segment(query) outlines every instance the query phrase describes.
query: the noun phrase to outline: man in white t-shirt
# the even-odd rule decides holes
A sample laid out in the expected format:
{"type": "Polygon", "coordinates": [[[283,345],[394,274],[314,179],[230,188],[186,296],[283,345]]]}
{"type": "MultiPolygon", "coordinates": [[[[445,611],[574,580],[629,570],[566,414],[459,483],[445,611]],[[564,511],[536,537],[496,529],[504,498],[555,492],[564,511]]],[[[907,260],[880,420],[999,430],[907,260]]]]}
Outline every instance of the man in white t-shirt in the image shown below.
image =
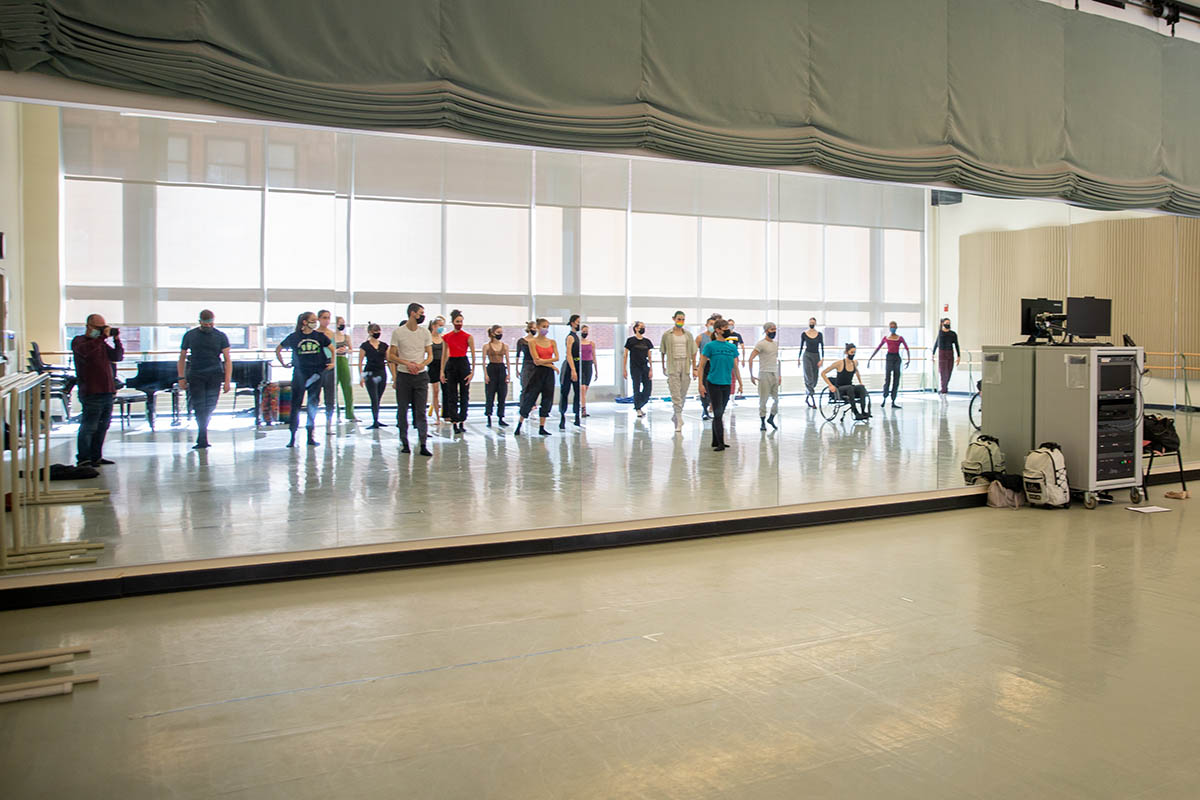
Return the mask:
{"type": "Polygon", "coordinates": [[[408,321],[393,332],[387,354],[387,360],[395,368],[394,383],[398,407],[397,414],[397,425],[403,453],[411,453],[408,441],[408,422],[410,407],[419,436],[419,453],[423,456],[432,456],[427,447],[427,427],[425,411],[429,387],[429,379],[426,368],[432,360],[432,337],[430,331],[422,324],[425,319],[423,306],[412,302],[408,307],[408,321]]]}

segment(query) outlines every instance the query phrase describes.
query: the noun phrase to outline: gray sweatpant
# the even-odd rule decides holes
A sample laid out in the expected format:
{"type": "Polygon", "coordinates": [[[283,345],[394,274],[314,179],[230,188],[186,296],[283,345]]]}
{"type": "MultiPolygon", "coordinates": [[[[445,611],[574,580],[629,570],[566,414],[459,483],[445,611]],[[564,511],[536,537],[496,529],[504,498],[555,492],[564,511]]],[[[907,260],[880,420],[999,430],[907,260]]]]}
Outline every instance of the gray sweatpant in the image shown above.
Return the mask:
{"type": "Polygon", "coordinates": [[[805,351],[802,358],[804,378],[806,389],[809,394],[813,394],[818,383],[819,379],[819,364],[821,359],[816,351],[805,351]]]}
{"type": "Polygon", "coordinates": [[[669,391],[671,396],[674,410],[673,418],[677,420],[682,418],[684,404],[690,385],[692,374],[692,365],[690,361],[684,361],[668,360],[667,376],[669,391]]]}
{"type": "Polygon", "coordinates": [[[770,413],[771,417],[778,413],[779,399],[779,374],[774,372],[761,372],[758,376],[759,408],[759,417],[766,417],[768,402],[772,402],[770,413]]]}

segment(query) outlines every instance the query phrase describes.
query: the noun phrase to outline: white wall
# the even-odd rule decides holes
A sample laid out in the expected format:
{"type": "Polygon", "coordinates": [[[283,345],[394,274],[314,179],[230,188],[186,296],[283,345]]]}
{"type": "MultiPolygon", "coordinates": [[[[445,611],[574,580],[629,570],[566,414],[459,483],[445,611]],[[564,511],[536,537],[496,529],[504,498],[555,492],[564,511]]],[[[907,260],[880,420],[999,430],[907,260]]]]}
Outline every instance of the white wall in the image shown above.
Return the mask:
{"type": "MultiPolygon", "coordinates": [[[[4,233],[6,257],[0,262],[0,268],[9,284],[8,329],[18,331],[23,329],[22,255],[23,241],[21,220],[20,155],[20,120],[18,103],[0,102],[0,232],[4,233]]],[[[23,343],[18,342],[18,350],[9,353],[9,357],[23,362],[23,343]]]]}

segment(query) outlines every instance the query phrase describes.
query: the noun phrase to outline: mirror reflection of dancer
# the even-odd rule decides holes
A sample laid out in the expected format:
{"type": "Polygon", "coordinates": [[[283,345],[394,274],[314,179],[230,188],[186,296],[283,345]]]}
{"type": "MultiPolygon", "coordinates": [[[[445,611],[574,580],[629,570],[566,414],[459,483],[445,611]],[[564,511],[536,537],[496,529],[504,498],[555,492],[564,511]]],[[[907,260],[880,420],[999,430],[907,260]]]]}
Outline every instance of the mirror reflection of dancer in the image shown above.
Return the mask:
{"type": "Polygon", "coordinates": [[[291,385],[291,408],[289,417],[290,439],[287,447],[294,447],[301,406],[306,408],[307,442],[309,446],[318,446],[314,433],[316,415],[322,389],[325,384],[325,376],[333,373],[334,365],[330,347],[332,343],[329,337],[317,330],[319,324],[317,316],[310,311],[305,311],[298,316],[295,330],[281,341],[275,352],[280,364],[293,369],[291,385]],[[292,363],[284,362],[282,352],[285,348],[292,350],[292,363]]]}
{"type": "Polygon", "coordinates": [[[516,341],[516,360],[518,368],[519,391],[517,392],[516,403],[519,409],[522,401],[523,395],[534,372],[535,365],[533,361],[530,343],[537,336],[537,323],[531,320],[525,323],[523,336],[516,341]]]}
{"type": "MultiPolygon", "coordinates": [[[[697,352],[702,351],[706,344],[714,339],[715,324],[717,320],[721,319],[721,314],[713,312],[707,320],[705,330],[696,336],[696,342],[697,352]]],[[[702,408],[702,420],[710,420],[710,397],[704,392],[700,392],[700,397],[702,408]]],[[[700,369],[699,384],[702,388],[707,379],[709,367],[706,362],[700,369]]]]}
{"type": "Polygon", "coordinates": [[[476,356],[475,343],[472,335],[463,330],[464,321],[462,312],[456,309],[451,312],[450,321],[454,330],[443,335],[446,356],[442,363],[441,379],[445,387],[446,401],[446,414],[453,424],[453,431],[464,434],[469,405],[470,385],[475,370],[476,356]]]}
{"type": "Polygon", "coordinates": [[[778,363],[777,325],[771,321],[763,325],[764,337],[754,347],[749,357],[748,366],[752,383],[757,384],[759,393],[760,430],[766,431],[767,423],[777,430],[774,420],[779,408],[779,392],[782,385],[778,363]],[[760,375],[755,379],[753,367],[756,356],[759,360],[760,375]],[[769,417],[767,413],[768,402],[772,403],[769,417]]]}
{"type": "Polygon", "coordinates": [[[590,331],[588,325],[583,325],[580,330],[581,343],[580,348],[580,379],[581,401],[581,417],[589,417],[586,404],[588,389],[595,375],[595,347],[594,342],[589,340],[590,331]]]}
{"type": "Polygon", "coordinates": [[[387,356],[388,345],[381,341],[381,327],[378,323],[368,322],[368,339],[362,343],[360,347],[358,367],[360,376],[360,385],[365,387],[369,396],[373,421],[367,429],[378,429],[387,426],[379,421],[380,406],[387,382],[387,356]]]}
{"type": "Polygon", "coordinates": [[[518,435],[540,395],[539,415],[540,419],[539,433],[542,437],[551,435],[545,428],[546,421],[552,409],[554,395],[558,356],[557,344],[549,336],[549,321],[541,317],[536,320],[537,335],[528,342],[534,366],[526,388],[523,392],[520,410],[520,419],[513,434],[518,435]]]}
{"type": "Polygon", "coordinates": [[[684,406],[692,378],[698,375],[697,357],[698,351],[695,340],[684,328],[687,316],[681,309],[673,315],[673,327],[663,334],[660,341],[660,350],[662,367],[667,379],[674,412],[673,418],[676,433],[682,432],[684,406]]]}
{"type": "Polygon", "coordinates": [[[347,421],[355,421],[353,387],[351,375],[349,357],[352,347],[350,336],[346,332],[347,325],[344,317],[338,316],[336,320],[336,330],[331,337],[335,353],[336,375],[336,380],[342,391],[345,417],[347,421]]]}
{"type": "Polygon", "coordinates": [[[808,320],[808,329],[802,333],[802,349],[798,355],[797,366],[802,366],[806,391],[806,404],[813,409],[817,407],[815,391],[819,378],[819,370],[823,364],[824,348],[823,332],[817,330],[817,321],[815,317],[808,320]]]}
{"type": "Polygon", "coordinates": [[[574,397],[572,406],[574,413],[574,426],[580,426],[581,400],[580,392],[581,386],[580,372],[581,358],[580,314],[572,314],[569,319],[569,331],[565,341],[564,359],[560,368],[560,431],[566,428],[566,417],[569,399],[573,389],[574,397]]]}
{"type": "Polygon", "coordinates": [[[707,367],[707,380],[701,383],[701,393],[710,397],[712,416],[712,442],[714,450],[720,452],[728,447],[725,440],[724,416],[735,379],[739,393],[743,388],[738,362],[739,353],[736,341],[726,339],[729,330],[727,321],[722,319],[715,322],[713,340],[707,343],[700,353],[700,369],[707,367]]]}
{"type": "Polygon", "coordinates": [[[432,359],[432,343],[430,331],[422,325],[425,321],[424,306],[414,302],[407,307],[408,321],[393,332],[387,354],[387,359],[394,369],[394,386],[397,402],[397,423],[401,452],[406,454],[411,452],[408,442],[408,430],[410,414],[418,431],[420,455],[428,457],[433,455],[427,448],[427,425],[425,411],[430,382],[426,369],[432,359]]]}
{"type": "Polygon", "coordinates": [[[438,316],[429,322],[428,327],[431,337],[431,349],[432,359],[428,368],[429,384],[429,416],[433,417],[436,424],[440,425],[444,421],[442,396],[443,390],[441,363],[443,357],[444,343],[441,335],[445,332],[445,318],[438,316]]]}
{"type": "Polygon", "coordinates": [[[845,401],[850,403],[855,420],[866,420],[871,416],[865,409],[867,392],[855,359],[856,347],[853,343],[846,343],[843,358],[832,363],[822,371],[821,376],[831,391],[838,395],[845,401]],[[830,372],[836,370],[836,385],[827,377],[830,372]],[[853,383],[857,377],[858,385],[853,383]]]}
{"type": "Polygon", "coordinates": [[[504,417],[510,377],[509,348],[503,341],[503,327],[496,323],[488,329],[489,341],[482,347],[481,356],[485,363],[485,409],[486,423],[489,428],[492,423],[493,407],[498,411],[498,426],[503,427],[509,426],[504,417]]]}
{"type": "Polygon", "coordinates": [[[209,422],[216,406],[220,393],[227,393],[231,390],[232,364],[229,341],[225,333],[215,328],[215,315],[210,309],[200,311],[198,327],[189,330],[182,339],[178,367],[180,377],[179,386],[188,392],[199,428],[198,436],[193,449],[209,448],[208,433],[209,422]]]}
{"type": "Polygon", "coordinates": [[[957,333],[951,329],[951,321],[949,317],[941,319],[941,328],[936,337],[932,351],[932,357],[937,360],[940,374],[940,395],[947,395],[949,382],[955,366],[960,363],[961,355],[957,333]]]}
{"type": "Polygon", "coordinates": [[[897,334],[898,327],[896,322],[892,320],[889,324],[889,334],[883,338],[868,360],[868,367],[880,349],[886,346],[887,350],[885,364],[885,380],[882,394],[883,398],[882,406],[886,407],[890,387],[893,408],[900,408],[896,401],[901,379],[901,369],[900,346],[904,347],[906,357],[904,366],[907,367],[911,361],[911,353],[905,339],[897,334]]]}
{"type": "MultiPolygon", "coordinates": [[[[325,407],[327,431],[331,428],[333,419],[336,409],[336,374],[333,369],[321,375],[321,384],[325,407]]],[[[327,309],[322,309],[317,312],[318,326],[316,330],[330,340],[330,348],[331,362],[333,357],[333,343],[335,335],[331,327],[331,312],[327,309]]]]}
{"type": "Polygon", "coordinates": [[[644,407],[649,401],[652,391],[652,362],[650,358],[650,351],[653,347],[652,342],[645,337],[645,323],[636,320],[632,327],[634,335],[627,338],[623,350],[623,375],[628,380],[632,372],[632,392],[635,412],[639,418],[647,416],[644,407]]]}

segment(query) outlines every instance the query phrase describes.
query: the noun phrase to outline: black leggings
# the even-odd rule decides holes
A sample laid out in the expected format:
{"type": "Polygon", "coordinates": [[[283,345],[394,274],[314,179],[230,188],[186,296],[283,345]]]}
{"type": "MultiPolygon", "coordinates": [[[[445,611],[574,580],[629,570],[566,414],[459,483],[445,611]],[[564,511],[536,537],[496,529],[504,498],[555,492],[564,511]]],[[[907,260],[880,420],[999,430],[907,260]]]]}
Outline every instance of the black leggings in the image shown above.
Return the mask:
{"type": "Polygon", "coordinates": [[[485,387],[485,415],[490,418],[493,412],[493,406],[497,407],[499,419],[503,420],[505,412],[508,391],[507,372],[507,365],[503,363],[488,363],[485,368],[488,381],[485,387]]]}
{"type": "Polygon", "coordinates": [[[838,392],[841,398],[850,403],[852,409],[856,415],[861,415],[865,413],[865,403],[867,396],[867,392],[866,387],[860,384],[838,386],[838,392]]]}
{"type": "Polygon", "coordinates": [[[366,389],[369,396],[373,421],[377,426],[379,423],[379,415],[381,399],[386,388],[387,378],[385,372],[376,372],[364,371],[363,376],[366,389]]]}
{"type": "Polygon", "coordinates": [[[449,358],[445,364],[446,381],[444,391],[444,404],[443,413],[452,422],[462,423],[466,422],[469,403],[470,391],[470,384],[468,377],[471,371],[470,359],[465,356],[449,358]]]}
{"type": "Polygon", "coordinates": [[[323,378],[326,373],[332,376],[334,370],[327,370],[315,372],[307,372],[294,370],[291,383],[291,408],[289,418],[289,429],[293,434],[297,431],[301,406],[306,408],[307,416],[306,425],[311,434],[314,427],[322,389],[324,382],[323,378]]]}
{"type": "MultiPolygon", "coordinates": [[[[564,418],[567,412],[568,400],[573,388],[574,398],[572,405],[572,410],[577,418],[580,413],[580,380],[571,380],[570,362],[564,361],[560,367],[560,413],[564,418]]],[[[575,362],[578,370],[580,362],[575,362]]]]}
{"type": "Polygon", "coordinates": [[[650,365],[639,365],[631,363],[628,368],[632,379],[632,390],[635,409],[639,410],[647,404],[652,392],[652,382],[650,378],[650,365]]]}
{"type": "Polygon", "coordinates": [[[555,373],[551,366],[537,366],[529,380],[522,394],[520,409],[520,419],[527,419],[540,393],[540,403],[539,416],[543,419],[549,417],[553,405],[555,384],[555,373]]]}
{"type": "Polygon", "coordinates": [[[900,384],[901,372],[901,357],[899,353],[886,353],[885,374],[885,379],[883,391],[883,397],[886,401],[890,389],[892,400],[895,401],[900,384]]]}
{"type": "Polygon", "coordinates": [[[706,387],[710,402],[712,417],[712,440],[713,446],[721,446],[726,445],[723,415],[730,396],[731,384],[716,384],[708,382],[706,387]]]}

